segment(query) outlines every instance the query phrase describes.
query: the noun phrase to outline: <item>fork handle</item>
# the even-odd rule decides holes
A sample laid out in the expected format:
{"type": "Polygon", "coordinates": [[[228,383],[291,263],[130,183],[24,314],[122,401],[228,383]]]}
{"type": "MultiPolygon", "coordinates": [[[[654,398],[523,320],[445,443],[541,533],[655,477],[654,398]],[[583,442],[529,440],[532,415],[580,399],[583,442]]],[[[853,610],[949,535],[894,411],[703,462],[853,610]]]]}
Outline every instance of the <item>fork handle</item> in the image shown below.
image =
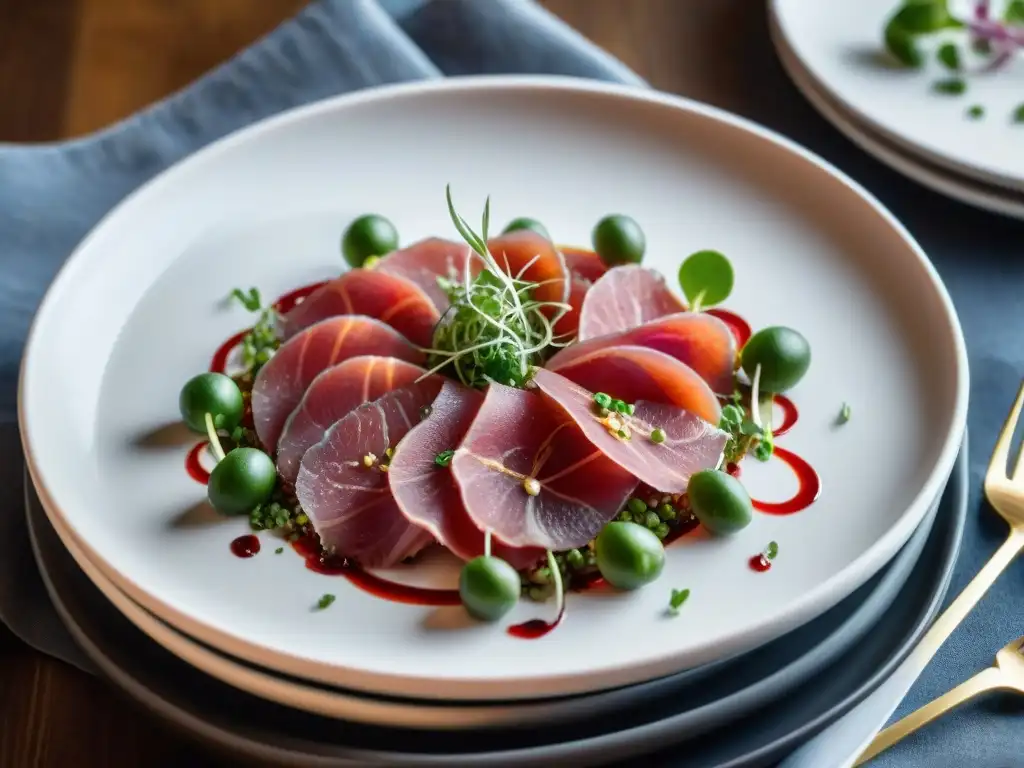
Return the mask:
{"type": "Polygon", "coordinates": [[[1024,547],[1024,527],[1014,527],[1006,540],[971,581],[935,622],[912,653],[920,669],[922,671],[938,650],[994,583],[998,577],[1021,551],[1024,547]]]}
{"type": "Polygon", "coordinates": [[[933,701],[880,732],[858,759],[854,766],[863,765],[907,736],[963,703],[981,694],[1001,688],[1005,686],[1005,677],[997,667],[989,667],[933,701]]]}

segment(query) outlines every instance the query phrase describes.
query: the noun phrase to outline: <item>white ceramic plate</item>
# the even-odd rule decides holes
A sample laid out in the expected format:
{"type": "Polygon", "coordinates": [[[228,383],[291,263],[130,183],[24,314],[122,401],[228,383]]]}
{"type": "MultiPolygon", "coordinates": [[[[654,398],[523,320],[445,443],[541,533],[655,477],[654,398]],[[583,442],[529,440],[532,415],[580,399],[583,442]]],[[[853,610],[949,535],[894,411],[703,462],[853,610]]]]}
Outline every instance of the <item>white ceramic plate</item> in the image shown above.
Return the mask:
{"type": "MultiPolygon", "coordinates": [[[[959,322],[937,275],[905,230],[865,191],[824,162],[775,134],[710,107],[651,92],[564,79],[474,78],[364,92],[289,112],[214,144],[142,188],[115,209],[79,247],[44,299],[31,333],[23,369],[19,415],[28,464],[48,514],[68,529],[84,553],[119,589],[175,628],[232,655],[282,672],[366,690],[418,697],[493,699],[565,694],[637,682],[751,649],[824,612],[877,571],[909,537],[952,467],[966,418],[967,368],[959,322]],[[815,353],[810,373],[792,393],[801,421],[780,443],[811,461],[822,479],[823,495],[811,509],[793,516],[759,515],[740,537],[690,541],[672,549],[659,584],[632,594],[573,596],[566,623],[540,641],[517,640],[497,626],[468,626],[457,609],[437,610],[390,603],[308,570],[290,554],[239,560],[228,554],[228,541],[245,530],[245,520],[202,522],[203,490],[183,472],[184,445],[169,440],[180,384],[207,365],[213,348],[247,321],[222,299],[233,286],[259,285],[270,296],[338,270],[338,237],[345,223],[364,211],[382,211],[395,221],[406,242],[431,234],[451,234],[442,197],[448,181],[467,216],[491,193],[496,223],[524,213],[542,218],[561,241],[583,243],[598,217],[615,209],[635,214],[648,234],[648,263],[673,276],[682,254],[712,246],[731,256],[738,281],[729,305],[757,327],[782,323],[804,331],[815,353]],[[769,575],[752,573],[746,561],[772,539],[783,551],[769,575]],[[664,608],[671,587],[692,589],[684,617],[666,619],[664,608]],[[840,429],[833,424],[844,400],[853,407],[854,418],[840,429]],[[311,609],[324,591],[338,595],[330,611],[311,609]]],[[[779,462],[750,467],[744,477],[758,498],[786,499],[795,480],[779,462]]],[[[509,620],[537,616],[538,608],[523,603],[509,620]]],[[[452,569],[435,577],[453,583],[452,569]]]]}
{"type": "MultiPolygon", "coordinates": [[[[994,184],[1024,190],[1024,125],[1012,122],[1013,111],[1024,102],[1021,86],[1024,81],[1024,61],[1017,58],[999,72],[967,76],[968,88],[964,96],[943,96],[932,91],[933,82],[950,76],[929,52],[927,66],[920,71],[886,65],[882,36],[885,22],[899,6],[899,0],[860,0],[843,3],[831,3],[814,0],[773,0],[771,7],[777,26],[790,49],[822,91],[870,128],[906,150],[943,167],[994,184]],[[984,118],[971,121],[965,112],[973,105],[981,105],[986,111],[984,118]]],[[[966,0],[950,0],[951,9],[970,7],[966,0]]],[[[922,46],[930,51],[944,35],[922,46]]],[[[1004,3],[997,0],[992,8],[1000,12],[1004,3]]]]}
{"type": "Polygon", "coordinates": [[[782,63],[793,82],[815,108],[841,132],[861,148],[898,172],[939,193],[981,209],[1024,220],[1024,193],[1017,192],[960,175],[908,153],[902,148],[858,121],[839,104],[821,91],[789,48],[773,18],[771,27],[773,40],[782,63]]]}

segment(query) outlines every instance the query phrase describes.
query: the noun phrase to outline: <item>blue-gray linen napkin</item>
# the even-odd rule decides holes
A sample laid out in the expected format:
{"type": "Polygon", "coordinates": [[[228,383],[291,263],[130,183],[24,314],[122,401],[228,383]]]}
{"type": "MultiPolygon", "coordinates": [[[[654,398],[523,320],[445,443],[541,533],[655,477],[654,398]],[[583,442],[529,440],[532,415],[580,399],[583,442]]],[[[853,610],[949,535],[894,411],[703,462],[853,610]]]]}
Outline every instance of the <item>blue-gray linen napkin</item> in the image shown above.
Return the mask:
{"type": "MultiPolygon", "coordinates": [[[[528,0],[321,0],[246,51],[176,95],[107,130],[79,140],[43,146],[0,145],[0,452],[0,488],[5,504],[0,519],[0,619],[32,646],[88,669],[92,668],[67,635],[45,594],[28,547],[23,516],[22,464],[15,411],[18,366],[31,317],[53,275],[88,230],[125,195],[187,154],[232,131],[281,110],[329,96],[380,84],[467,74],[550,73],[645,85],[634,73],[528,0]]],[[[1020,258],[1024,224],[975,211],[916,186],[855,149],[812,110],[784,76],[769,43],[764,5],[742,0],[690,0],[693,21],[721,40],[693,59],[696,71],[679,73],[688,90],[787,134],[830,160],[873,191],[906,224],[928,252],[952,292],[967,337],[971,374],[969,521],[950,595],[961,589],[1001,541],[1006,528],[984,504],[980,491],[988,455],[1024,371],[1024,347],[1017,324],[1024,313],[1024,259],[1020,258]]],[[[1024,705],[996,696],[966,706],[886,753],[873,765],[921,768],[1007,768],[1024,765],[1024,705]]],[[[1010,570],[948,642],[896,713],[901,717],[990,664],[996,650],[1024,632],[1024,563],[1010,570]]],[[[685,767],[685,748],[651,762],[685,767]]]]}

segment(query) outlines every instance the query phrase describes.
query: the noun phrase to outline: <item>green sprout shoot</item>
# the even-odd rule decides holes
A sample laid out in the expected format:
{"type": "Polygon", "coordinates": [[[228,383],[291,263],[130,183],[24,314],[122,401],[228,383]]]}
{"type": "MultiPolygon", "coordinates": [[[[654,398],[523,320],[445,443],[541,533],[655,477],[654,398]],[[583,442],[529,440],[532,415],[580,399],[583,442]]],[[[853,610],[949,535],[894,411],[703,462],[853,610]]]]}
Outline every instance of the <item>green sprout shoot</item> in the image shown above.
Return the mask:
{"type": "Polygon", "coordinates": [[[257,288],[253,287],[246,292],[236,288],[231,292],[230,297],[237,300],[248,311],[259,314],[257,321],[241,341],[242,364],[246,372],[254,375],[270,358],[281,344],[276,332],[277,313],[273,306],[262,307],[261,295],[257,288]]]}
{"type": "Polygon", "coordinates": [[[668,610],[671,615],[677,615],[679,610],[689,597],[691,593],[690,589],[676,590],[678,589],[672,589],[668,610]]]}

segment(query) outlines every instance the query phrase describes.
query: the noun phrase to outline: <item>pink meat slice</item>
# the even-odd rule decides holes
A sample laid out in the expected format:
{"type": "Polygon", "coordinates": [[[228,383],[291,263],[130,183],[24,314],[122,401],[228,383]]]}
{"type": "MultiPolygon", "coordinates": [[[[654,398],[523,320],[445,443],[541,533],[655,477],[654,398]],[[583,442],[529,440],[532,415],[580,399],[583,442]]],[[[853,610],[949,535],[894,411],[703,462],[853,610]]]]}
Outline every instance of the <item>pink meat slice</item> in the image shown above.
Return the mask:
{"type": "MultiPolygon", "coordinates": [[[[432,404],[429,416],[414,427],[399,444],[391,460],[388,476],[392,494],[401,511],[414,523],[430,531],[441,544],[463,560],[469,560],[484,553],[484,533],[473,521],[466,510],[450,467],[439,466],[434,459],[441,453],[458,447],[482,405],[485,396],[479,391],[447,381],[432,404]]],[[[512,547],[492,536],[492,554],[504,559],[518,569],[528,568],[545,556],[542,549],[512,547]]]]}
{"type": "Polygon", "coordinates": [[[442,312],[448,307],[449,303],[446,293],[438,284],[438,278],[462,280],[468,261],[471,274],[474,278],[481,270],[483,265],[481,258],[474,255],[467,244],[439,238],[428,238],[415,243],[406,248],[387,255],[374,266],[372,271],[399,276],[416,284],[429,296],[438,310],[442,312]]]}
{"type": "Polygon", "coordinates": [[[721,320],[707,313],[682,312],[656,319],[638,327],[579,342],[563,349],[554,355],[548,363],[549,368],[556,369],[601,349],[614,346],[640,346],[660,351],[687,365],[699,374],[715,393],[727,395],[733,392],[733,376],[736,360],[736,340],[728,326],[721,320]]]}
{"type": "Polygon", "coordinates": [[[326,549],[339,556],[352,559],[366,567],[389,567],[415,554],[434,540],[432,534],[403,515],[391,493],[387,471],[380,466],[389,448],[395,448],[406,434],[420,419],[421,410],[432,402],[441,388],[442,379],[433,376],[418,383],[394,390],[373,402],[362,405],[334,424],[319,443],[308,450],[302,460],[295,486],[296,495],[326,549]],[[367,467],[368,456],[377,460],[367,467]]]}
{"type": "Polygon", "coordinates": [[[629,440],[614,436],[596,413],[593,393],[555,372],[542,369],[535,371],[533,381],[546,400],[574,422],[592,445],[613,462],[636,477],[639,481],[665,493],[683,493],[686,489],[691,475],[702,470],[717,467],[728,438],[727,434],[700,418],[678,407],[656,403],[636,402],[633,416],[624,417],[630,433],[629,440]],[[655,428],[662,428],[667,438],[661,443],[656,443],[649,438],[655,428]]]}
{"type": "Polygon", "coordinates": [[[566,414],[548,406],[538,394],[491,383],[477,415],[452,461],[452,471],[468,514],[480,529],[489,530],[506,542],[516,546],[558,550],[586,545],[620,510],[637,484],[636,478],[596,448],[566,414]],[[533,485],[536,496],[526,490],[533,485]]]}
{"type": "Polygon", "coordinates": [[[430,297],[416,284],[402,277],[368,269],[354,269],[323,285],[281,318],[280,329],[285,339],[326,318],[343,315],[362,315],[375,318],[394,328],[415,344],[422,347],[430,347],[434,327],[440,316],[430,297]]]}
{"type": "Polygon", "coordinates": [[[556,367],[547,367],[592,392],[602,392],[630,403],[645,401],[677,406],[713,424],[718,424],[721,417],[721,407],[718,399],[706,382],[691,368],[678,360],[654,349],[634,346],[614,346],[601,348],[556,367]]]}
{"type": "Polygon", "coordinates": [[[567,301],[571,308],[554,323],[554,331],[559,342],[567,342],[577,335],[579,325],[580,311],[591,285],[587,280],[574,276],[570,279],[570,291],[567,301]]]}
{"type": "Polygon", "coordinates": [[[591,250],[561,246],[561,251],[568,268],[573,275],[593,283],[600,279],[609,269],[596,253],[591,250]]]}
{"type": "Polygon", "coordinates": [[[353,357],[370,354],[396,358],[416,364],[424,363],[424,355],[393,328],[377,320],[362,316],[341,316],[321,321],[286,341],[260,370],[254,382],[251,402],[255,428],[262,445],[272,453],[276,451],[278,441],[287,419],[298,405],[313,379],[327,368],[353,357]]]}
{"type": "Polygon", "coordinates": [[[282,479],[289,483],[294,483],[302,459],[307,449],[320,441],[328,428],[360,405],[377,399],[390,391],[413,383],[426,373],[425,369],[396,358],[369,355],[351,358],[320,373],[311,382],[299,404],[287,419],[277,445],[277,468],[282,479]]]}
{"type": "Polygon", "coordinates": [[[629,330],[655,319],[684,311],[685,307],[669,288],[660,273],[637,265],[623,265],[610,269],[594,283],[586,298],[580,314],[579,337],[581,341],[629,330]]]}
{"type": "MultiPolygon", "coordinates": [[[[535,300],[547,302],[566,302],[570,287],[570,276],[563,256],[549,240],[530,230],[518,230],[488,240],[487,247],[498,266],[514,277],[538,284],[533,293],[535,300]]],[[[561,311],[553,309],[547,313],[551,316],[561,311]]]]}

